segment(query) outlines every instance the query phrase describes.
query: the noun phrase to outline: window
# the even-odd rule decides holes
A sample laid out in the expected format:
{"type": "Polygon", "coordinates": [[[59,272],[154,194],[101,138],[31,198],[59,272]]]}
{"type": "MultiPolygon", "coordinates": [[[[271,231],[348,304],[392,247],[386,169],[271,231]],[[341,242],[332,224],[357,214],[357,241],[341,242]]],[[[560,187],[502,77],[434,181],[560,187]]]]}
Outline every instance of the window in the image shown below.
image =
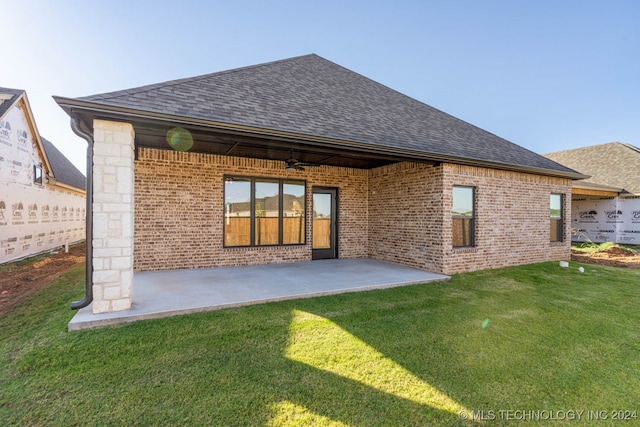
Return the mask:
{"type": "Polygon", "coordinates": [[[306,186],[304,181],[264,178],[226,176],[224,188],[225,209],[224,216],[224,247],[283,245],[305,244],[305,222],[306,186]]]}
{"type": "Polygon", "coordinates": [[[475,187],[453,186],[453,203],[452,214],[453,236],[452,243],[453,247],[471,247],[475,246],[475,187]]]}
{"type": "Polygon", "coordinates": [[[305,244],[305,202],[306,198],[305,191],[305,182],[285,181],[283,185],[283,244],[305,244]]]}
{"type": "Polygon", "coordinates": [[[280,208],[280,182],[271,180],[256,180],[254,184],[254,199],[255,203],[254,216],[255,238],[255,245],[275,245],[279,244],[279,221],[281,217],[280,208]]]}
{"type": "Polygon", "coordinates": [[[34,183],[41,185],[43,184],[42,164],[38,164],[40,165],[34,165],[34,183]]]}
{"type": "Polygon", "coordinates": [[[562,194],[550,194],[550,242],[562,242],[563,240],[564,223],[563,222],[563,198],[564,198],[562,194]]]}

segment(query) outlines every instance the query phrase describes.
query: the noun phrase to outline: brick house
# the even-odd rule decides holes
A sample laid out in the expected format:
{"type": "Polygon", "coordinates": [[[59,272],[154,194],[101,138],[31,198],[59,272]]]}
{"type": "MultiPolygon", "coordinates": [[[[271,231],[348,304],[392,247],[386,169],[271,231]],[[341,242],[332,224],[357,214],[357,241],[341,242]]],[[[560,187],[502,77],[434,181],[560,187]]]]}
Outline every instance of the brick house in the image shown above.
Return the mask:
{"type": "Polygon", "coordinates": [[[53,97],[72,119],[72,128],[90,142],[93,152],[92,182],[93,198],[92,227],[93,313],[129,309],[134,271],[210,267],[305,261],[314,259],[368,257],[446,274],[569,258],[570,198],[572,180],[584,178],[581,174],[315,55],[305,56],[137,88],[78,98],[53,97]]]}

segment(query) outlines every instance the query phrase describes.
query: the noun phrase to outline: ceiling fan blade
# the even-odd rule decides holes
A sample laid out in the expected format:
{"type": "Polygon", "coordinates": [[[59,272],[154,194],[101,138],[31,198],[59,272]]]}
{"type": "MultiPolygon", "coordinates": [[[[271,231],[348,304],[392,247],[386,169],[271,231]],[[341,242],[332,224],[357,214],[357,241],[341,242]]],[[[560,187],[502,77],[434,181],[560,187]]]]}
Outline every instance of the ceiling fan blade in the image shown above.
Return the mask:
{"type": "Polygon", "coordinates": [[[293,170],[293,169],[301,171],[305,170],[303,166],[320,166],[320,164],[318,163],[314,163],[300,162],[296,159],[293,156],[293,150],[290,150],[290,155],[289,159],[285,160],[286,169],[289,170],[293,170]]]}

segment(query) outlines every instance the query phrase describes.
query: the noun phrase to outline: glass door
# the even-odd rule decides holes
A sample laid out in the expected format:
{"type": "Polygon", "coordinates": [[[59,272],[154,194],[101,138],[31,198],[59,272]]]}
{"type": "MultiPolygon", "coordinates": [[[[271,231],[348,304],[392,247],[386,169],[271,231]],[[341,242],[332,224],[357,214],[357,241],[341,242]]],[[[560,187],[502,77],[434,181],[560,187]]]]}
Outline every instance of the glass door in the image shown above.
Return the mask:
{"type": "Polygon", "coordinates": [[[337,258],[337,188],[314,187],[313,190],[313,214],[312,237],[312,259],[324,259],[337,258]]]}

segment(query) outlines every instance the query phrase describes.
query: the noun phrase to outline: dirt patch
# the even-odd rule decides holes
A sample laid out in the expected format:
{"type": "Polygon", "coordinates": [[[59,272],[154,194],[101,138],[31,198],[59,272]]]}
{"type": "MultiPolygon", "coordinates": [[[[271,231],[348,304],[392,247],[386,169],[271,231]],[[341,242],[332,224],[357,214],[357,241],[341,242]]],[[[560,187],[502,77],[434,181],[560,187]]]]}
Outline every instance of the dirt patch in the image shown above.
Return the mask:
{"type": "Polygon", "coordinates": [[[63,248],[41,260],[7,271],[0,272],[0,315],[4,314],[12,310],[18,304],[24,300],[30,295],[47,285],[74,266],[84,262],[85,258],[85,245],[81,244],[73,246],[69,249],[69,253],[65,253],[63,248]]]}
{"type": "Polygon", "coordinates": [[[613,246],[605,250],[591,254],[587,254],[573,250],[572,251],[571,260],[577,262],[624,268],[640,269],[640,255],[630,250],[615,246],[613,246]]]}

